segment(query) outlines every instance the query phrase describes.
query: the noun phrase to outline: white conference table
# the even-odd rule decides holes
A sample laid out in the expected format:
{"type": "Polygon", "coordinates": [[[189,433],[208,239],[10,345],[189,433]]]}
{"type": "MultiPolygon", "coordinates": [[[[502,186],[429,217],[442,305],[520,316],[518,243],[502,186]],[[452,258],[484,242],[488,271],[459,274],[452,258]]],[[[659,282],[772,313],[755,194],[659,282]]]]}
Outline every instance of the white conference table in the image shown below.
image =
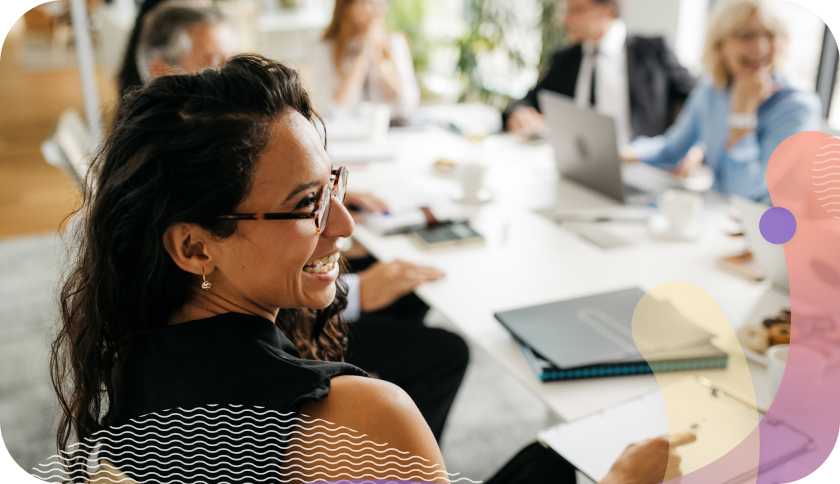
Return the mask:
{"type": "MultiPolygon", "coordinates": [[[[397,259],[436,266],[448,274],[442,280],[420,286],[415,294],[448,318],[465,336],[485,350],[548,406],[557,420],[568,421],[658,388],[653,375],[642,375],[543,383],[534,375],[516,341],[493,316],[494,312],[636,286],[646,290],[669,281],[687,281],[700,287],[712,297],[735,330],[746,322],[755,322],[789,304],[789,299],[764,284],[753,283],[717,267],[717,260],[744,250],[744,240],[725,235],[729,221],[722,198],[709,193],[704,214],[704,233],[700,240],[689,242],[655,241],[642,223],[609,223],[602,227],[636,243],[631,245],[604,250],[534,211],[553,207],[562,210],[620,207],[615,201],[558,176],[549,144],[535,146],[519,143],[509,134],[494,135],[477,144],[442,129],[433,128],[422,131],[391,131],[388,141],[398,153],[393,161],[350,166],[349,189],[360,192],[377,191],[384,187],[417,186],[448,197],[459,188],[457,177],[440,173],[432,164],[441,157],[457,160],[479,160],[488,167],[484,185],[495,193],[490,203],[467,206],[472,226],[486,237],[485,244],[424,251],[406,235],[378,236],[357,223],[354,238],[379,259],[386,262],[397,259]]],[[[725,389],[750,400],[744,389],[727,385],[737,371],[745,370],[731,363],[728,369],[672,373],[673,380],[692,374],[703,375],[725,389]]],[[[760,408],[765,407],[762,368],[750,364],[760,408]]]]}

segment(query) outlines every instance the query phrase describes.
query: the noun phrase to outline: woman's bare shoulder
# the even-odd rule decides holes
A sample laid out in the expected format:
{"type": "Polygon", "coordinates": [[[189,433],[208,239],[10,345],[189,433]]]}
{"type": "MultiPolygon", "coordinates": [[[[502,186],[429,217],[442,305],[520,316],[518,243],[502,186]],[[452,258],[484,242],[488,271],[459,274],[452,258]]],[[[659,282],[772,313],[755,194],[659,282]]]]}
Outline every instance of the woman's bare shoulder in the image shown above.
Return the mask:
{"type": "Polygon", "coordinates": [[[322,420],[360,432],[375,441],[417,456],[444,469],[441,453],[434,437],[423,417],[410,397],[397,386],[385,381],[356,376],[340,376],[332,379],[330,393],[326,398],[306,403],[301,410],[302,415],[322,420]]]}

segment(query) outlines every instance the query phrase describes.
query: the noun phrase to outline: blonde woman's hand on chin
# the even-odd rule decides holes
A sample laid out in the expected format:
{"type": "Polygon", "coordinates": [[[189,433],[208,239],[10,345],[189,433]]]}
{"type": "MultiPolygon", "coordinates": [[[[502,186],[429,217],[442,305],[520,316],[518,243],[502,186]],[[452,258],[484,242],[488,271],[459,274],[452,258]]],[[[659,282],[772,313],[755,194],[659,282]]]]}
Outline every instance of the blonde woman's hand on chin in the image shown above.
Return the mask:
{"type": "Polygon", "coordinates": [[[696,441],[696,434],[692,432],[686,432],[680,434],[658,437],[630,445],[614,463],[609,473],[599,484],[658,484],[682,476],[680,468],[681,458],[675,448],[696,441]]]}
{"type": "Polygon", "coordinates": [[[729,120],[730,124],[730,137],[726,148],[732,148],[741,138],[755,130],[757,125],[757,113],[759,108],[777,89],[772,77],[772,73],[769,67],[764,67],[755,72],[743,72],[733,77],[731,88],[731,114],[733,118],[729,120]],[[743,125],[733,124],[734,117],[739,117],[741,123],[752,118],[750,125],[743,125]]]}
{"type": "Polygon", "coordinates": [[[776,91],[776,87],[772,77],[772,73],[769,67],[765,67],[754,73],[743,73],[735,76],[732,81],[731,96],[731,109],[733,113],[756,113],[760,105],[768,99],[776,91]]]}

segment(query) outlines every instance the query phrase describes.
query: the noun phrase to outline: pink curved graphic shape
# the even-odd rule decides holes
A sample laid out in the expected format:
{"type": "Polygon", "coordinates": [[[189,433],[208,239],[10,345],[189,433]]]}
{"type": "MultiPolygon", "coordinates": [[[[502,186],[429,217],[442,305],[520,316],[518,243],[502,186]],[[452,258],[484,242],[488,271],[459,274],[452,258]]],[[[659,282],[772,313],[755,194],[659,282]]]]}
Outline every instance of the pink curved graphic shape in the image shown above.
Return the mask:
{"type": "MultiPolygon", "coordinates": [[[[787,208],[796,218],[796,233],[783,245],[790,283],[792,318],[791,342],[786,368],[779,391],[760,427],[760,462],[768,463],[781,443],[761,433],[778,419],[808,434],[814,441],[812,449],[796,460],[804,466],[798,476],[786,476],[789,482],[803,478],[814,471],[826,460],[834,446],[840,426],[840,368],[836,365],[840,360],[840,202],[840,140],[822,132],[803,132],[790,137],[775,150],[768,165],[767,180],[773,206],[787,208]]],[[[760,471],[757,483],[764,484],[775,482],[772,471],[760,471]]]]}

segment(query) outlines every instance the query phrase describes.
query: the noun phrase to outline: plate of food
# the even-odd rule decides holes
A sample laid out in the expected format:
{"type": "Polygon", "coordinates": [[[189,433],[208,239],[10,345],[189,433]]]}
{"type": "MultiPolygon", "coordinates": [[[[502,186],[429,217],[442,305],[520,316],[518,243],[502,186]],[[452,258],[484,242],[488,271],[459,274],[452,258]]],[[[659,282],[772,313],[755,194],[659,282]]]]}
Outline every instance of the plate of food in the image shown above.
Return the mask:
{"type": "Polygon", "coordinates": [[[760,325],[748,325],[741,328],[738,332],[738,338],[744,350],[745,356],[749,359],[758,363],[766,366],[769,361],[766,352],[771,347],[777,345],[790,343],[791,325],[791,312],[789,308],[781,310],[777,315],[764,319],[760,325]]]}

